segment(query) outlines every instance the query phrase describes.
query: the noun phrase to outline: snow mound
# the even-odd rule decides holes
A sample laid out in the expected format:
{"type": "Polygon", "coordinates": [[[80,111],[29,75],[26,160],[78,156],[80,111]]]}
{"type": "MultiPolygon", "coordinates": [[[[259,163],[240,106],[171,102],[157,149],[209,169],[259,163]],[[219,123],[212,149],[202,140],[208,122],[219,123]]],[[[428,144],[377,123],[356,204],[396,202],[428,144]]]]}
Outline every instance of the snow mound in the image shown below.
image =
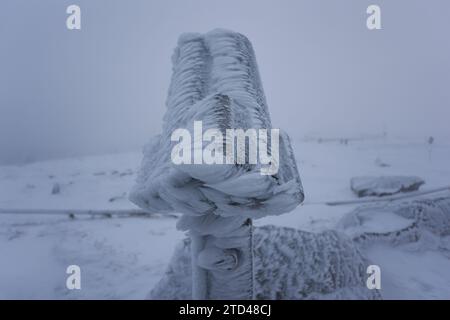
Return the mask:
{"type": "MultiPolygon", "coordinates": [[[[290,228],[270,226],[254,228],[253,232],[254,250],[254,262],[253,266],[254,282],[254,295],[256,299],[377,299],[381,298],[377,291],[367,289],[366,284],[367,275],[366,270],[369,263],[360,253],[351,240],[344,235],[334,231],[328,231],[318,234],[310,233],[290,228]]],[[[185,238],[177,247],[164,276],[149,294],[148,299],[191,299],[192,295],[190,240],[185,238]]]]}
{"type": "Polygon", "coordinates": [[[362,243],[367,243],[384,242],[396,245],[406,243],[415,242],[422,238],[426,232],[438,237],[445,237],[450,235],[450,196],[430,199],[424,199],[406,202],[396,203],[381,204],[360,207],[342,218],[338,224],[339,228],[343,230],[348,234],[353,237],[355,241],[362,243]]]}
{"type": "Polygon", "coordinates": [[[407,192],[414,191],[418,190],[421,185],[425,183],[421,178],[413,176],[387,176],[373,177],[365,176],[363,177],[356,177],[352,178],[350,183],[352,191],[359,197],[374,196],[382,196],[391,195],[402,192],[407,192]]]}

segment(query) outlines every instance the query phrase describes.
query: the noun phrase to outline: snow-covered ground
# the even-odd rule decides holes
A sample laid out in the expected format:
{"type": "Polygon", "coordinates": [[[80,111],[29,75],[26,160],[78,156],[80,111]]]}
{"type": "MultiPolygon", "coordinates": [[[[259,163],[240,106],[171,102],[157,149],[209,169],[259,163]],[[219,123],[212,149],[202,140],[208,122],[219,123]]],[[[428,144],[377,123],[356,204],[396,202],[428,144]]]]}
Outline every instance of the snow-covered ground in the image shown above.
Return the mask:
{"type": "MultiPolygon", "coordinates": [[[[162,276],[176,243],[186,235],[176,230],[174,217],[153,216],[149,217],[104,217],[76,216],[74,220],[65,215],[34,215],[0,214],[0,298],[59,298],[63,299],[84,298],[142,299],[162,276]],[[66,267],[73,264],[81,266],[82,290],[71,290],[66,289],[66,267]]],[[[353,210],[356,205],[328,206],[323,202],[333,200],[345,200],[357,198],[350,189],[350,179],[355,176],[382,175],[412,175],[422,177],[427,183],[420,189],[428,189],[450,185],[450,144],[436,142],[430,155],[425,140],[380,139],[350,140],[346,145],[337,141],[292,139],[306,196],[305,204],[288,214],[256,220],[255,225],[272,224],[316,232],[334,228],[343,215],[353,210]]],[[[137,153],[118,154],[47,161],[20,166],[0,166],[0,209],[136,209],[126,198],[133,184],[142,156],[137,153]]],[[[366,254],[373,263],[380,265],[382,272],[382,294],[384,298],[435,298],[450,299],[450,254],[432,245],[411,245],[391,246],[378,244],[368,248],[366,254]]],[[[389,228],[391,223],[403,223],[398,216],[388,220],[380,216],[380,220],[374,222],[378,227],[389,228]]]]}

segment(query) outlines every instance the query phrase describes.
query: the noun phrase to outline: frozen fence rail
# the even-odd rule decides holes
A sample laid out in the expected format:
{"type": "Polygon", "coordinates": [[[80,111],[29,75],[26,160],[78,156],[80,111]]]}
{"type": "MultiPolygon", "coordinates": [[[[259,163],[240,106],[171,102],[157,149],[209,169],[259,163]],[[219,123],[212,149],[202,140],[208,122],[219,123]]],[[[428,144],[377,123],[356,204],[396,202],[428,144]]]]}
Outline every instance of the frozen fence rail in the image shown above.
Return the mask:
{"type": "Polygon", "coordinates": [[[15,208],[10,209],[6,208],[0,208],[0,214],[39,214],[62,215],[93,215],[91,216],[100,215],[104,216],[107,215],[116,215],[139,216],[148,216],[154,214],[145,211],[141,209],[124,209],[120,210],[116,209],[61,209],[37,209],[15,208]]]}

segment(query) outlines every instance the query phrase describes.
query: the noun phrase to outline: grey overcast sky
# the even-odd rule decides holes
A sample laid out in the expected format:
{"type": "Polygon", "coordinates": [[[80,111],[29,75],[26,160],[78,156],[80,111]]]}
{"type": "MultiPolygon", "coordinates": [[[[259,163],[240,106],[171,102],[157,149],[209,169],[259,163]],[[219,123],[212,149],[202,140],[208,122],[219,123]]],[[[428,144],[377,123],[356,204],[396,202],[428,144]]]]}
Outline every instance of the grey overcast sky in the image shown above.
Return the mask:
{"type": "Polygon", "coordinates": [[[450,141],[450,43],[450,0],[399,0],[395,1],[335,0],[226,0],[94,0],[3,0],[0,4],[0,162],[6,162],[139,149],[152,135],[160,131],[171,72],[171,56],[179,35],[184,32],[206,32],[217,27],[230,29],[245,34],[253,43],[274,125],[297,137],[315,133],[326,136],[358,135],[362,133],[381,133],[384,127],[392,135],[423,137],[431,135],[450,141]],[[66,30],[66,7],[71,4],[80,5],[82,12],[82,31],[66,30]],[[382,11],[382,30],[370,31],[366,28],[366,9],[369,4],[378,4],[382,11]]]}

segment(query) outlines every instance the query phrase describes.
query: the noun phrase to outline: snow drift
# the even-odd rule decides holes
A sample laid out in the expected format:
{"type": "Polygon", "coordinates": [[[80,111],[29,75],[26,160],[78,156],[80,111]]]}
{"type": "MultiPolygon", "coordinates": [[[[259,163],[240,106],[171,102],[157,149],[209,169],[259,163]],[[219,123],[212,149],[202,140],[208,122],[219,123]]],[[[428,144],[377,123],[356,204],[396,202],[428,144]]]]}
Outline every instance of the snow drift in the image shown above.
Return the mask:
{"type": "Polygon", "coordinates": [[[410,201],[371,205],[359,207],[342,218],[338,225],[343,230],[355,240],[361,244],[373,244],[377,242],[388,243],[394,245],[418,241],[429,233],[436,237],[445,237],[450,235],[450,197],[446,197],[440,197],[410,201]]]}
{"type": "MultiPolygon", "coordinates": [[[[270,226],[254,228],[254,271],[255,279],[254,284],[255,298],[260,299],[381,299],[378,290],[369,290],[366,286],[366,268],[370,263],[362,256],[353,242],[345,236],[334,231],[328,231],[318,234],[306,232],[290,228],[270,226]]],[[[149,294],[148,299],[190,299],[192,287],[191,280],[191,268],[190,239],[185,239],[177,247],[164,276],[149,294]]]]}
{"type": "Polygon", "coordinates": [[[418,190],[421,185],[425,183],[423,179],[413,176],[382,176],[378,177],[355,177],[351,179],[351,188],[354,193],[359,197],[374,196],[384,196],[396,194],[402,192],[409,192],[418,190]]]}

